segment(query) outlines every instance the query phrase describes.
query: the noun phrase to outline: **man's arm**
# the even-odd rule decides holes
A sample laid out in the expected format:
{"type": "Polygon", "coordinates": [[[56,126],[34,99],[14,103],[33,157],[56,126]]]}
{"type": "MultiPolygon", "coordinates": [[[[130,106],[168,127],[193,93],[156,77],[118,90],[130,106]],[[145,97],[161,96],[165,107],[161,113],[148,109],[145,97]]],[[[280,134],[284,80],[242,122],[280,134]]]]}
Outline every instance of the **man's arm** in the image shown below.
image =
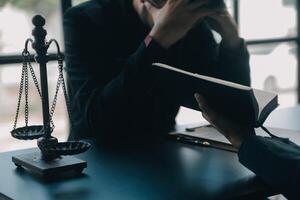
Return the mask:
{"type": "Polygon", "coordinates": [[[189,62],[194,71],[201,74],[201,68],[206,68],[207,75],[234,82],[241,84],[250,86],[250,66],[249,62],[250,58],[245,42],[242,38],[238,38],[238,42],[237,46],[233,47],[229,47],[225,44],[223,38],[220,44],[217,43],[212,32],[212,29],[209,23],[205,20],[198,24],[189,34],[187,38],[189,38],[189,48],[187,51],[191,54],[185,62],[189,62]],[[199,48],[195,48],[196,45],[200,46],[200,53],[199,48]],[[198,60],[200,56],[202,60],[198,60]],[[202,61],[205,60],[205,63],[202,61]]]}
{"type": "Polygon", "coordinates": [[[268,184],[284,194],[287,198],[292,199],[299,199],[300,195],[300,191],[298,188],[300,184],[300,147],[295,144],[287,139],[273,138],[256,136],[252,136],[247,138],[243,141],[238,153],[239,159],[241,163],[260,177],[268,184]]]}
{"type": "Polygon", "coordinates": [[[237,25],[233,18],[227,9],[215,13],[207,18],[207,21],[210,27],[218,33],[219,33],[222,38],[220,45],[216,65],[217,65],[216,70],[221,70],[216,74],[220,74],[221,78],[234,82],[245,85],[250,86],[250,77],[249,54],[244,40],[240,37],[237,25]]]}
{"type": "Polygon", "coordinates": [[[255,135],[254,128],[249,126],[238,124],[221,115],[211,108],[201,96],[195,95],[200,108],[201,108],[203,117],[208,120],[211,124],[231,142],[233,146],[239,149],[238,155],[241,163],[256,174],[272,187],[285,195],[288,199],[299,199],[300,195],[299,184],[300,186],[300,147],[286,139],[276,138],[260,137],[255,135]]]}
{"type": "Polygon", "coordinates": [[[219,47],[219,52],[217,64],[217,68],[218,66],[221,68],[219,73],[222,74],[222,78],[226,79],[226,80],[238,83],[244,85],[249,86],[251,85],[250,70],[250,57],[244,40],[240,38],[240,42],[238,46],[233,49],[226,47],[222,41],[219,47]]]}
{"type": "MultiPolygon", "coordinates": [[[[118,45],[112,45],[112,35],[117,31],[113,27],[115,24],[110,20],[112,16],[108,13],[108,9],[100,5],[93,4],[88,11],[77,8],[69,10],[65,16],[64,22],[65,34],[66,57],[68,77],[71,86],[70,90],[73,95],[73,110],[78,110],[83,114],[77,118],[86,120],[93,119],[111,121],[117,116],[121,122],[123,117],[127,116],[119,116],[120,113],[129,113],[128,102],[137,101],[151,89],[155,80],[154,73],[151,69],[151,63],[156,62],[164,62],[167,57],[166,50],[172,45],[182,38],[199,18],[204,17],[215,11],[201,8],[208,2],[181,0],[168,0],[164,7],[157,9],[151,6],[147,1],[143,3],[156,11],[153,14],[153,27],[149,34],[153,39],[148,46],[143,42],[123,63],[119,63],[115,58],[115,52],[118,51],[118,45]],[[95,15],[92,21],[90,15],[95,15]],[[123,109],[128,109],[127,112],[123,109]]],[[[95,123],[87,121],[87,127],[95,123]]],[[[140,4],[144,2],[138,1],[133,1],[140,4]]]]}
{"type": "MultiPolygon", "coordinates": [[[[74,110],[82,115],[78,116],[78,120],[84,119],[87,126],[91,126],[96,123],[90,120],[105,118],[108,121],[114,121],[113,118],[124,117],[115,114],[129,106],[127,101],[132,101],[132,95],[133,93],[136,101],[150,90],[155,79],[150,69],[152,61],[161,62],[167,57],[164,49],[159,46],[153,39],[147,46],[143,40],[137,49],[123,61],[119,62],[115,57],[114,51],[118,51],[115,46],[111,43],[113,39],[111,35],[112,28],[109,20],[107,21],[104,16],[99,16],[100,21],[94,22],[85,11],[78,8],[72,8],[66,14],[64,18],[64,28],[65,36],[66,56],[68,79],[72,96],[72,105],[74,110]]],[[[93,4],[93,9],[98,9],[96,13],[101,13],[103,8],[98,8],[93,4]]]]}

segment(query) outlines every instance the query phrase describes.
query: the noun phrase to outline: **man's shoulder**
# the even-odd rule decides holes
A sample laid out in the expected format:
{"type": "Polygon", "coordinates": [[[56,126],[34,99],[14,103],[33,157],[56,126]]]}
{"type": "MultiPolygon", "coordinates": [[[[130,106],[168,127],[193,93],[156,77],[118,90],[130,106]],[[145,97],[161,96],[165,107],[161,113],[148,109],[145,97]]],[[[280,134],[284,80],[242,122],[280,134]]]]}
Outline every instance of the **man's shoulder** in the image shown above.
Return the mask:
{"type": "Polygon", "coordinates": [[[100,24],[105,21],[103,20],[111,19],[115,18],[118,13],[116,4],[111,0],[92,0],[77,5],[68,9],[64,15],[64,19],[75,19],[80,20],[87,19],[96,24],[100,24]]]}

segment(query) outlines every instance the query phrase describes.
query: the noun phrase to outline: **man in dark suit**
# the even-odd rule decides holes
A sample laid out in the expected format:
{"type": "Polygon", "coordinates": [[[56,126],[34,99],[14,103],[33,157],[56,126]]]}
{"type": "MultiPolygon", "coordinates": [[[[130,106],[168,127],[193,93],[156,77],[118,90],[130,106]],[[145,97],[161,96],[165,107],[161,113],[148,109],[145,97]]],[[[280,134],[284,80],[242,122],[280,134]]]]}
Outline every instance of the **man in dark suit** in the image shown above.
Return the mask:
{"type": "MultiPolygon", "coordinates": [[[[185,69],[192,72],[217,77],[250,86],[249,63],[249,55],[244,42],[239,36],[236,25],[226,8],[218,6],[210,6],[211,1],[205,0],[190,1],[189,0],[92,0],[69,9],[64,16],[64,25],[68,82],[72,108],[72,121],[73,127],[71,135],[77,138],[96,137],[103,141],[107,139],[124,140],[129,140],[167,132],[171,130],[175,124],[175,118],[182,102],[172,96],[175,90],[179,97],[184,88],[184,84],[170,81],[158,80],[157,75],[150,65],[155,62],[160,62],[185,69]],[[222,36],[221,44],[217,44],[212,32],[212,28],[222,36]]],[[[185,98],[193,99],[193,96],[185,98]]]]}

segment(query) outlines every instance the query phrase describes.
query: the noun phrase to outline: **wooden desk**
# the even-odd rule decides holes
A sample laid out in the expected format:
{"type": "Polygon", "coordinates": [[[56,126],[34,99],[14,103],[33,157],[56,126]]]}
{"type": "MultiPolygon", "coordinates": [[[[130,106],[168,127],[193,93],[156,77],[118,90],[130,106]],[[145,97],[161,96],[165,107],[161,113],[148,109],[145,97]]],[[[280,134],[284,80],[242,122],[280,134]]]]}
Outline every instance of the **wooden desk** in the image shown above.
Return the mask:
{"type": "MultiPolygon", "coordinates": [[[[44,181],[26,171],[16,169],[11,160],[11,156],[35,150],[31,149],[9,152],[0,154],[0,164],[1,168],[0,177],[1,182],[0,187],[0,193],[1,193],[13,199],[27,200],[73,199],[71,200],[82,199],[86,200],[93,199],[135,199],[142,200],[147,199],[151,200],[180,199],[258,199],[258,197],[265,196],[272,193],[254,174],[241,165],[238,161],[237,155],[233,153],[209,148],[192,146],[170,141],[163,140],[151,141],[151,145],[142,142],[138,145],[133,145],[129,148],[120,148],[112,150],[102,148],[98,148],[94,145],[92,149],[86,153],[78,156],[88,162],[88,167],[80,177],[48,181],[44,181]]],[[[274,122],[282,122],[277,116],[281,118],[288,116],[292,120],[285,120],[289,124],[278,123],[279,128],[286,128],[290,126],[296,128],[294,117],[300,116],[300,111],[299,107],[289,109],[281,110],[275,112],[273,117],[268,121],[268,125],[274,122]],[[286,112],[290,114],[283,114],[286,112]]]]}

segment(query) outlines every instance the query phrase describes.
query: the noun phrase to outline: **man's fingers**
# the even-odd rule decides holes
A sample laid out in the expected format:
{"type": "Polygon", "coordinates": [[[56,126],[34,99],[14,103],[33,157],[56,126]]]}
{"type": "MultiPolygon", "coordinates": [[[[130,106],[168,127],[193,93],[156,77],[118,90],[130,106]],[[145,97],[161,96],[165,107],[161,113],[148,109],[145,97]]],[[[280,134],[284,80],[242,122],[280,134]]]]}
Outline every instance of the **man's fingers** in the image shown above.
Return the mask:
{"type": "Polygon", "coordinates": [[[203,118],[209,122],[210,123],[211,123],[209,118],[203,111],[202,114],[203,118]]]}
{"type": "Polygon", "coordinates": [[[147,2],[152,6],[158,8],[160,7],[159,3],[153,0],[148,0],[145,2],[147,2]]]}
{"type": "Polygon", "coordinates": [[[195,95],[194,95],[198,103],[199,107],[201,110],[205,118],[209,121],[208,119],[210,119],[214,116],[211,116],[214,114],[212,110],[210,109],[205,100],[204,97],[196,93],[195,95]]]}
{"type": "Polygon", "coordinates": [[[227,131],[229,124],[229,122],[223,119],[225,119],[226,118],[216,112],[212,109],[209,106],[206,102],[203,96],[200,95],[196,93],[195,95],[194,95],[197,101],[199,106],[202,111],[202,115],[204,118],[206,120],[211,124],[221,133],[226,133],[225,135],[227,138],[226,134],[230,131],[227,131]]]}
{"type": "Polygon", "coordinates": [[[194,94],[194,95],[197,102],[201,110],[206,110],[206,104],[205,100],[202,96],[197,93],[194,94]]]}
{"type": "Polygon", "coordinates": [[[218,11],[214,9],[204,8],[200,8],[196,10],[195,9],[194,14],[195,12],[198,18],[202,18],[215,14],[217,11],[218,13],[218,11]]]}
{"type": "Polygon", "coordinates": [[[166,2],[165,0],[145,0],[147,1],[153,6],[157,8],[158,9],[162,8],[166,2]]]}
{"type": "Polygon", "coordinates": [[[199,6],[192,10],[192,12],[196,15],[197,15],[198,18],[202,18],[204,17],[211,16],[219,12],[220,12],[220,8],[211,8],[204,6],[199,6]]]}
{"type": "Polygon", "coordinates": [[[190,0],[167,0],[168,3],[185,3],[189,1],[190,0]]]}
{"type": "Polygon", "coordinates": [[[208,4],[209,4],[210,1],[208,0],[200,0],[202,1],[198,0],[190,0],[189,3],[189,5],[188,5],[191,10],[195,10],[199,8],[208,4]]]}
{"type": "Polygon", "coordinates": [[[199,107],[202,111],[202,114],[204,118],[208,121],[213,124],[213,122],[214,124],[216,120],[218,116],[218,114],[213,110],[212,110],[206,102],[203,96],[200,95],[196,93],[195,95],[194,95],[198,103],[199,107]]]}
{"type": "Polygon", "coordinates": [[[147,10],[151,12],[152,14],[159,11],[159,9],[162,9],[160,8],[155,5],[151,3],[149,2],[151,1],[146,1],[148,2],[144,2],[146,3],[144,4],[147,10]]]}

